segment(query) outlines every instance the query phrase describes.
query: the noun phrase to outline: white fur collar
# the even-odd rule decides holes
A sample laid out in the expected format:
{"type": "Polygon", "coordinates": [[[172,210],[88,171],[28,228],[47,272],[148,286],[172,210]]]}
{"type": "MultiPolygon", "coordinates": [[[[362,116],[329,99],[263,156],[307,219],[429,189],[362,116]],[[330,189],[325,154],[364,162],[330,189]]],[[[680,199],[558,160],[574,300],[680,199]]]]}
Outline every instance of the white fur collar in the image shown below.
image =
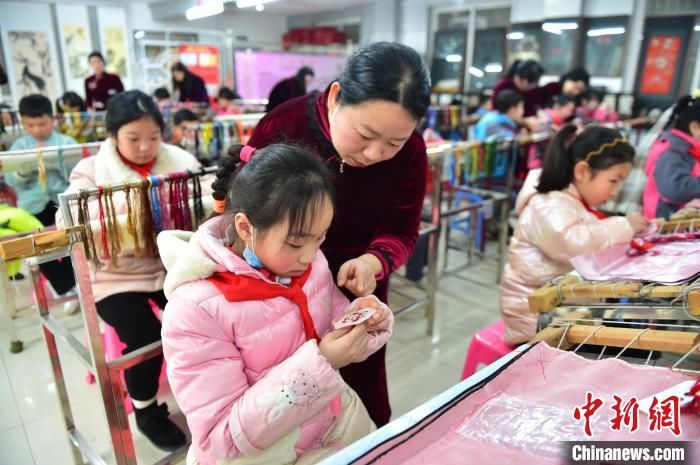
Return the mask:
{"type": "MultiPolygon", "coordinates": [[[[97,155],[99,163],[95,163],[95,184],[100,185],[111,184],[140,179],[140,175],[124,163],[117,151],[113,140],[110,136],[103,142],[97,155]]],[[[174,172],[189,170],[198,170],[200,165],[194,156],[179,147],[169,144],[161,143],[156,162],[152,170],[152,174],[166,174],[174,172]]]]}
{"type": "Polygon", "coordinates": [[[167,272],[164,284],[164,292],[167,298],[179,286],[188,282],[205,279],[213,274],[217,269],[217,265],[201,248],[194,237],[196,233],[174,230],[161,232],[157,238],[157,242],[161,258],[167,272]]]}

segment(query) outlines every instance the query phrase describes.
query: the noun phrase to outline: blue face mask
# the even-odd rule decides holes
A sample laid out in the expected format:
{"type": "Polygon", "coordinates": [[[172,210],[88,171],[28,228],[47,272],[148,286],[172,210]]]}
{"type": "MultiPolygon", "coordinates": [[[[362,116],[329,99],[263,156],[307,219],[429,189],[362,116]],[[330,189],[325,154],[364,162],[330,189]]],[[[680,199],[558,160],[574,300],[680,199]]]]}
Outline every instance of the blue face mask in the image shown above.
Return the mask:
{"type": "Polygon", "coordinates": [[[254,252],[246,245],[243,252],[243,258],[249,265],[255,269],[262,269],[265,267],[260,260],[254,252]]]}

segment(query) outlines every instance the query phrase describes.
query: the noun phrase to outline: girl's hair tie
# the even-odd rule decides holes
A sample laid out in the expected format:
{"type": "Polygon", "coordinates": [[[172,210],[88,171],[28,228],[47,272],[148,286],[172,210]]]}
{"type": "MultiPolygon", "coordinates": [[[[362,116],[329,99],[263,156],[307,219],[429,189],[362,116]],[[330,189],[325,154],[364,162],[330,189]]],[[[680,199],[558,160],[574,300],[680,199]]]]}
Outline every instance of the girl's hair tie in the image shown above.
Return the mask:
{"type": "Polygon", "coordinates": [[[247,163],[249,162],[251,157],[253,156],[256,151],[256,148],[248,145],[245,145],[241,150],[240,154],[240,158],[242,162],[247,163]]]}

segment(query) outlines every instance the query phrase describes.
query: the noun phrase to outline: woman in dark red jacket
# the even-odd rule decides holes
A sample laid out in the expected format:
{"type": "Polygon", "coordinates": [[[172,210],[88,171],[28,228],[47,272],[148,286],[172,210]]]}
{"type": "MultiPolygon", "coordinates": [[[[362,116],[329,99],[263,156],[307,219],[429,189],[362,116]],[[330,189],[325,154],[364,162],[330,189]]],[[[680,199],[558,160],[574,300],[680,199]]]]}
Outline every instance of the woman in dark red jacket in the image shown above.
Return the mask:
{"type": "Polygon", "coordinates": [[[105,72],[105,60],[101,53],[95,51],[90,54],[88,58],[89,63],[95,73],[84,81],[87,108],[97,111],[105,111],[110,98],[124,91],[123,83],[117,75],[112,74],[105,72]]]}
{"type": "MultiPolygon", "coordinates": [[[[334,176],[337,204],[336,215],[322,247],[338,285],[350,297],[374,294],[386,303],[390,274],[407,261],[415,248],[427,179],[427,157],[425,143],[415,129],[428,108],[431,90],[429,73],[419,55],[412,49],[400,44],[380,42],[361,49],[349,59],[339,80],[333,83],[322,93],[311,94],[288,101],[267,114],[258,124],[248,145],[259,148],[281,141],[300,144],[311,149],[324,160],[334,176]]],[[[385,425],[391,416],[386,379],[384,347],[364,362],[341,369],[342,376],[360,396],[377,426],[385,425]]]]}
{"type": "Polygon", "coordinates": [[[210,103],[207,90],[203,79],[199,76],[193,73],[181,62],[177,62],[171,67],[172,77],[172,84],[174,97],[177,102],[196,102],[208,105],[210,103]]]}
{"type": "Polygon", "coordinates": [[[271,91],[269,96],[266,111],[271,111],[278,106],[283,103],[294,98],[307,94],[307,87],[312,81],[314,77],[314,73],[311,68],[306,66],[299,69],[296,75],[278,82],[271,91]]]}
{"type": "Polygon", "coordinates": [[[511,66],[505,77],[498,82],[493,90],[492,101],[495,105],[496,96],[503,90],[510,89],[518,91],[523,96],[524,106],[524,117],[536,116],[538,111],[545,108],[552,98],[561,94],[576,98],[588,87],[590,75],[582,68],[575,68],[562,75],[558,82],[551,82],[541,87],[537,84],[545,71],[538,61],[532,60],[516,60],[511,66]]]}

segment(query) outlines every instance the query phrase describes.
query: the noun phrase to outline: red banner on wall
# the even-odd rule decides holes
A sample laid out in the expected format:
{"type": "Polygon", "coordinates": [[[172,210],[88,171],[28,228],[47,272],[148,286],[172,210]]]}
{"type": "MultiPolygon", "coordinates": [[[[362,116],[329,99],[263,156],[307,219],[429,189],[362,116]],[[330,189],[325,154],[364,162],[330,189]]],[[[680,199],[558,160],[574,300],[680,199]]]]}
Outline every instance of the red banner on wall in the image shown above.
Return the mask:
{"type": "Polygon", "coordinates": [[[193,73],[201,77],[204,81],[210,94],[219,87],[220,83],[219,52],[218,48],[213,46],[199,45],[181,45],[178,49],[179,60],[193,73]]]}
{"type": "Polygon", "coordinates": [[[676,69],[681,49],[681,37],[668,35],[655,35],[650,38],[643,69],[640,92],[644,95],[667,95],[672,91],[676,69]]]}

